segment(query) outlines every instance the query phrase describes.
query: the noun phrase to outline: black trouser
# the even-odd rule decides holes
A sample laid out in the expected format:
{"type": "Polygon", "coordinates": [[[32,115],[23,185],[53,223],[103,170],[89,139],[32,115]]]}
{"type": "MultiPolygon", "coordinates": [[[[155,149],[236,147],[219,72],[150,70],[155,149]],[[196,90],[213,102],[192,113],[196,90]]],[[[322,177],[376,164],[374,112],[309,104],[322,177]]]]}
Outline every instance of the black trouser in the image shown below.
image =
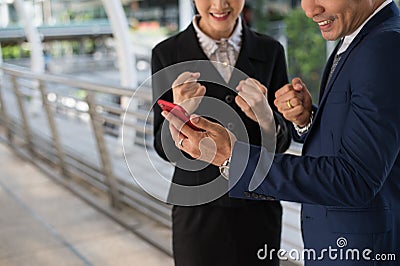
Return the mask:
{"type": "Polygon", "coordinates": [[[258,258],[257,253],[260,249],[264,249],[266,244],[269,250],[273,249],[278,250],[280,246],[282,209],[279,202],[254,202],[242,207],[222,207],[208,204],[200,206],[190,207],[186,207],[174,206],[172,214],[173,226],[173,246],[175,266],[245,266],[262,265],[279,266],[279,261],[275,255],[272,261],[267,258],[262,260],[258,258]]]}

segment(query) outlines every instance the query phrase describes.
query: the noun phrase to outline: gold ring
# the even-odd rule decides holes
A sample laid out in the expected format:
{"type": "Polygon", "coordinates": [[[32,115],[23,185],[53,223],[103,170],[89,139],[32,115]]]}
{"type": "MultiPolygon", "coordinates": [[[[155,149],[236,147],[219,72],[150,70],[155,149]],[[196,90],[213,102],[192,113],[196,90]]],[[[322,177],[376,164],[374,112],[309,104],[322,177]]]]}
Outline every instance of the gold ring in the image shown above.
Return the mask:
{"type": "Polygon", "coordinates": [[[288,105],[289,109],[292,109],[293,107],[290,102],[290,98],[287,102],[287,107],[288,105]]]}
{"type": "Polygon", "coordinates": [[[183,138],[179,140],[178,145],[179,147],[183,148],[183,144],[184,138],[183,138]]]}

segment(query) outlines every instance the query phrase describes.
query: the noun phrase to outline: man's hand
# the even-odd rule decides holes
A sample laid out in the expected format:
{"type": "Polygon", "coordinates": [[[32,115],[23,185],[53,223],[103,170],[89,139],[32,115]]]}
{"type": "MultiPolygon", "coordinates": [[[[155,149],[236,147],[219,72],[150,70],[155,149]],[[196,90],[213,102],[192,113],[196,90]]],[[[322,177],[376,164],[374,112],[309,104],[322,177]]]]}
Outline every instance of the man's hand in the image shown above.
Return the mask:
{"type": "Polygon", "coordinates": [[[231,156],[234,143],[236,142],[236,137],[229,131],[219,124],[210,121],[202,117],[194,116],[191,117],[191,122],[204,131],[195,131],[179,119],[172,114],[164,111],[162,114],[170,123],[169,128],[173,139],[177,147],[190,155],[194,158],[219,166],[231,156]]]}
{"type": "Polygon", "coordinates": [[[275,131],[273,114],[272,110],[269,105],[267,97],[267,88],[258,81],[249,77],[248,79],[240,81],[239,85],[237,87],[238,95],[235,99],[236,103],[247,116],[254,121],[260,124],[264,131],[274,133],[275,131]]]}
{"type": "Polygon", "coordinates": [[[205,94],[206,88],[196,81],[200,77],[200,73],[183,72],[183,73],[179,75],[172,85],[173,97],[173,102],[182,106],[190,114],[196,110],[200,103],[202,98],[205,94]]]}
{"type": "Polygon", "coordinates": [[[275,93],[275,99],[274,103],[280,113],[282,113],[285,118],[300,127],[306,126],[310,121],[312,106],[312,99],[310,94],[305,84],[301,80],[300,78],[293,78],[292,83],[284,86],[275,93]]]}

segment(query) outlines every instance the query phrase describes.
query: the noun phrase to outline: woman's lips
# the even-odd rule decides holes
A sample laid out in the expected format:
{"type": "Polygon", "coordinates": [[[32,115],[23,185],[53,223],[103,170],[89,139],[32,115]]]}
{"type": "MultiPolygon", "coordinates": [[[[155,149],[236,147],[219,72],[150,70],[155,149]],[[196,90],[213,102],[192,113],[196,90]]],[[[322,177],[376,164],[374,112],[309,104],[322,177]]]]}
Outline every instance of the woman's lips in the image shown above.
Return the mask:
{"type": "Polygon", "coordinates": [[[227,19],[229,17],[230,13],[231,12],[225,12],[223,13],[210,13],[213,18],[218,21],[222,21],[227,19]]]}

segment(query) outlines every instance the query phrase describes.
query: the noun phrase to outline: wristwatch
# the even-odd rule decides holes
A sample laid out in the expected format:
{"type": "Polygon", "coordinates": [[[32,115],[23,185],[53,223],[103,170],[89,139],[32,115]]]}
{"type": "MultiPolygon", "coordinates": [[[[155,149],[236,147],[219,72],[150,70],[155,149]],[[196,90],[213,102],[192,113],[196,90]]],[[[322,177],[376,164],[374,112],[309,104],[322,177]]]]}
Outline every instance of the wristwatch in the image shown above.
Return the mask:
{"type": "Polygon", "coordinates": [[[295,129],[298,135],[301,136],[307,133],[311,127],[311,126],[313,122],[314,115],[314,111],[312,111],[310,115],[310,121],[306,126],[302,127],[297,126],[294,122],[293,124],[295,129]]]}
{"type": "Polygon", "coordinates": [[[229,159],[225,160],[221,166],[219,166],[220,173],[227,181],[229,178],[229,169],[230,159],[232,158],[227,158],[229,159]]]}

